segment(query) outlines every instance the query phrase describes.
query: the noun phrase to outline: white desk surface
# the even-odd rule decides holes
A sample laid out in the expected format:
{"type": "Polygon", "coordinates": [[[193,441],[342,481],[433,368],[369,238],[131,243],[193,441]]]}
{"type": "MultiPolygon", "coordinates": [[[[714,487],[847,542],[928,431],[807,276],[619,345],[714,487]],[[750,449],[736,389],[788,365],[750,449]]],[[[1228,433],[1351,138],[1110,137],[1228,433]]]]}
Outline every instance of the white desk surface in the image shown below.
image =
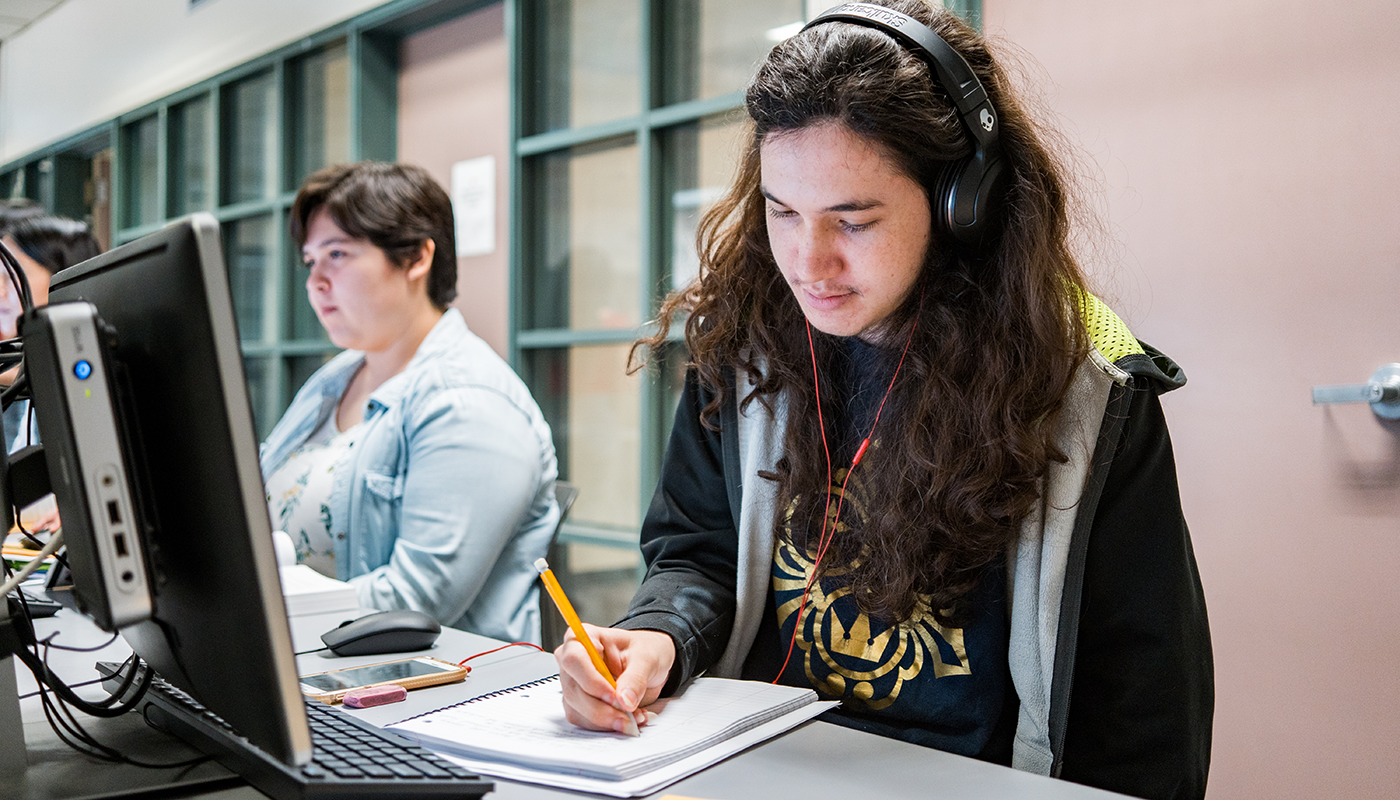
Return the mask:
{"type": "MultiPolygon", "coordinates": [[[[1016,798],[1066,800],[1122,796],[1022,772],[813,720],[782,736],[711,767],[657,793],[718,800],[771,800],[782,797],[833,797],[1016,798]]],[[[99,762],[74,752],[57,739],[44,718],[38,696],[20,701],[30,764],[22,780],[4,779],[0,797],[28,800],[71,800],[137,793],[165,786],[192,784],[179,794],[223,800],[254,800],[265,797],[216,764],[207,763],[190,770],[150,770],[99,762]]],[[[463,683],[413,691],[403,703],[354,711],[368,722],[383,724],[554,673],[553,656],[516,646],[469,662],[474,669],[463,683]]],[[[78,718],[98,739],[138,758],[167,763],[199,755],[180,741],[148,727],[136,713],[113,719],[78,718]]],[[[120,639],[98,653],[50,652],[50,666],[70,684],[95,678],[94,661],[121,661],[130,651],[120,639]]],[[[58,630],[57,642],[75,646],[95,646],[110,638],[74,612],[64,609],[55,618],[35,621],[39,639],[58,630]]],[[[499,645],[494,640],[446,628],[435,647],[419,653],[454,662],[499,645]]],[[[336,613],[292,618],[293,642],[298,653],[319,646],[319,635],[355,614],[336,613]]],[[[298,656],[299,671],[303,674],[391,659],[399,656],[336,657],[327,653],[298,656]]],[[[594,797],[497,779],[491,798],[527,798],[594,797]]],[[[36,690],[32,675],[19,663],[15,664],[20,695],[36,690]]],[[[78,693],[94,697],[106,695],[92,687],[78,693]]]]}

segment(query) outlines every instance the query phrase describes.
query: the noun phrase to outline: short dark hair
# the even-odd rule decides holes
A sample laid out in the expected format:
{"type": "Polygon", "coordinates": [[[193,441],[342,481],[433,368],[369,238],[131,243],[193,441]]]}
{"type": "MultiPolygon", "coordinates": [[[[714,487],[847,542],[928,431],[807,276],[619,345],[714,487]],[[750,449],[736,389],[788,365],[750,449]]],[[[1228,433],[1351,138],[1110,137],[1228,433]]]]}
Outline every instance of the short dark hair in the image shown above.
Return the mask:
{"type": "Polygon", "coordinates": [[[436,244],[427,282],[428,298],[438,309],[445,310],[457,294],[456,285],[457,274],[454,220],[450,199],[442,187],[422,168],[414,165],[365,161],[322,168],[305,179],[291,208],[290,232],[299,247],[305,244],[310,216],[323,207],[339,228],[351,236],[364,239],[381,249],[395,266],[406,267],[419,252],[424,241],[430,239],[436,244]]]}
{"type": "Polygon", "coordinates": [[[27,198],[11,198],[0,202],[0,236],[3,236],[21,220],[46,215],[44,207],[36,202],[27,198]]]}
{"type": "Polygon", "coordinates": [[[15,221],[4,233],[27,255],[50,272],[55,273],[99,255],[101,249],[86,223],[62,217],[41,215],[24,217],[15,221]]]}

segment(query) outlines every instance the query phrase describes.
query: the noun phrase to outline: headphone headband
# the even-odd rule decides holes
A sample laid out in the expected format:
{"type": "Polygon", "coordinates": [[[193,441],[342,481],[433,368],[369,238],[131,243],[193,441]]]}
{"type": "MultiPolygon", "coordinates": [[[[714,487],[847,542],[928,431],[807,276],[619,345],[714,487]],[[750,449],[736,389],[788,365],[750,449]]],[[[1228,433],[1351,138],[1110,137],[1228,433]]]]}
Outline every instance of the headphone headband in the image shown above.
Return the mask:
{"type": "Polygon", "coordinates": [[[997,145],[998,119],[982,84],[964,57],[934,31],[916,19],[900,12],[870,3],[847,3],[835,7],[817,16],[804,26],[803,31],[817,25],[836,21],[847,22],[883,31],[894,38],[927,63],[958,109],[969,132],[984,149],[997,145]]]}
{"type": "Polygon", "coordinates": [[[978,243],[992,224],[993,210],[1005,178],[1000,158],[999,119],[983,85],[963,56],[934,31],[913,17],[885,7],[868,3],[845,3],[820,14],[805,25],[802,31],[827,22],[845,22],[883,31],[928,64],[936,79],[949,95],[974,143],[974,154],[945,175],[936,204],[944,226],[959,242],[978,243]]]}

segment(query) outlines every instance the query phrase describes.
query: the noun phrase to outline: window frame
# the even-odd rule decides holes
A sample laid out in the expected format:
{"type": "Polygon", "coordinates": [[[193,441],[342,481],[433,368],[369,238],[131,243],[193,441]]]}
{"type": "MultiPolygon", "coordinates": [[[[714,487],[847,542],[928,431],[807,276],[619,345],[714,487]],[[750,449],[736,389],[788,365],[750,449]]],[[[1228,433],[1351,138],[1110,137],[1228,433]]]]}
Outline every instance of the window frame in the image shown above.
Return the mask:
{"type": "Polygon", "coordinates": [[[13,160],[0,166],[0,186],[10,191],[21,174],[26,178],[22,193],[54,212],[72,214],[72,183],[61,179],[66,158],[111,148],[109,221],[113,248],[155,231],[179,217],[169,214],[172,204],[170,117],[172,109],[204,96],[209,102],[207,202],[204,210],[224,224],[259,216],[270,216],[275,233],[263,276],[263,326],[260,332],[243,332],[242,353],[246,359],[262,359],[266,365],[262,397],[250,397],[263,436],[292,400],[293,358],[337,353],[330,341],[293,338],[291,315],[295,271],[300,269],[285,222],[297,188],[292,185],[293,135],[307,111],[294,102],[299,60],[343,40],[348,58],[348,161],[397,159],[398,45],[406,36],[503,0],[394,0],[386,3],[13,160]],[[271,136],[274,191],[253,201],[225,202],[223,189],[229,159],[224,151],[230,132],[225,97],[229,88],[264,71],[272,74],[272,106],[276,115],[271,136]],[[129,129],[154,116],[157,128],[155,221],[127,225],[131,185],[129,129]]]}
{"type": "MultiPolygon", "coordinates": [[[[526,65],[535,63],[530,32],[540,4],[523,0],[394,0],[1,165],[0,184],[6,197],[22,174],[24,195],[61,214],[77,204],[65,160],[112,149],[108,221],[114,246],[158,229],[168,222],[172,184],[169,178],[170,111],[205,94],[209,99],[209,209],[222,224],[260,215],[272,215],[277,243],[268,261],[264,290],[264,338],[243,344],[244,357],[268,359],[270,386],[254,402],[262,420],[276,420],[291,398],[291,358],[335,352],[327,342],[290,338],[290,275],[298,268],[284,220],[296,193],[283,182],[290,159],[294,87],[293,61],[342,39],[348,55],[349,159],[396,159],[398,44],[404,37],[499,2],[504,9],[510,87],[509,132],[509,269],[507,299],[508,361],[520,372],[525,352],[533,350],[631,343],[641,330],[527,329],[522,289],[532,242],[527,240],[524,209],[533,187],[525,185],[524,164],[531,158],[619,136],[632,136],[638,149],[641,215],[640,319],[652,319],[664,296],[670,256],[664,139],[670,130],[742,109],[742,92],[657,106],[663,91],[665,19],[655,3],[640,0],[640,113],[598,124],[528,135],[526,124],[531,107],[526,65]],[[222,203],[224,116],[224,88],[266,70],[274,72],[278,192],[253,202],[222,203]],[[126,226],[127,180],[126,126],[154,115],[158,118],[158,222],[126,226]]],[[[656,483],[667,436],[674,379],[642,379],[638,491],[643,513],[656,483]]],[[[635,548],[638,534],[572,522],[564,525],[562,540],[635,548]]],[[[944,0],[944,5],[980,28],[983,0],[944,0]]],[[[682,341],[677,330],[669,340],[682,341]]]]}
{"type": "MultiPolygon", "coordinates": [[[[531,185],[527,161],[547,155],[624,136],[631,137],[638,148],[641,216],[640,320],[653,320],[666,293],[670,265],[669,208],[665,190],[665,137],[669,131],[713,117],[743,111],[743,91],[662,105],[667,54],[662,4],[640,1],[639,113],[595,124],[530,133],[536,112],[534,101],[538,84],[530,73],[537,62],[538,32],[541,28],[541,4],[506,0],[506,27],[511,61],[510,261],[508,327],[509,363],[523,376],[524,359],[530,351],[620,344],[634,342],[646,327],[631,329],[528,328],[524,323],[529,317],[523,288],[528,286],[531,257],[542,250],[540,242],[531,241],[527,206],[538,187],[531,185]]],[[[639,519],[643,516],[658,481],[671,418],[674,393],[670,369],[663,368],[640,381],[639,519]]],[[[561,526],[560,542],[636,548],[640,529],[624,531],[572,519],[561,526]]],[[[980,29],[982,0],[944,0],[945,6],[980,29]]],[[[668,337],[673,353],[680,351],[682,332],[673,329],[668,337]]],[[[803,5],[807,21],[815,15],[812,2],[803,5]]]]}

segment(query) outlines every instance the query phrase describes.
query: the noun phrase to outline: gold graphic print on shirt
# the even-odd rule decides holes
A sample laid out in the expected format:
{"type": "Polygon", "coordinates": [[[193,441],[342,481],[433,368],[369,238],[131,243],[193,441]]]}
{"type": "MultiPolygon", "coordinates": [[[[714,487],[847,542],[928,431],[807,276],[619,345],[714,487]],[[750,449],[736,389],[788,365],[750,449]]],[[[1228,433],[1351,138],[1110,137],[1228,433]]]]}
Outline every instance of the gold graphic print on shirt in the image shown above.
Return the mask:
{"type": "MultiPolygon", "coordinates": [[[[897,702],[904,684],[931,666],[934,678],[972,674],[961,628],[946,628],[938,623],[929,609],[928,595],[921,596],[912,617],[892,627],[861,612],[843,579],[850,568],[837,566],[826,568],[822,580],[813,581],[795,641],[810,685],[828,696],[861,701],[872,710],[882,710],[897,702]]],[[[775,551],[772,585],[778,603],[777,615],[780,628],[789,624],[802,601],[802,594],[816,558],[816,550],[802,550],[793,545],[790,528],[793,507],[788,507],[782,536],[775,551]]],[[[853,479],[842,505],[839,524],[841,533],[864,520],[859,480],[853,479]]],[[[834,519],[846,470],[833,475],[829,519],[834,519]]],[[[785,633],[782,650],[786,651],[790,633],[785,633]]]]}

